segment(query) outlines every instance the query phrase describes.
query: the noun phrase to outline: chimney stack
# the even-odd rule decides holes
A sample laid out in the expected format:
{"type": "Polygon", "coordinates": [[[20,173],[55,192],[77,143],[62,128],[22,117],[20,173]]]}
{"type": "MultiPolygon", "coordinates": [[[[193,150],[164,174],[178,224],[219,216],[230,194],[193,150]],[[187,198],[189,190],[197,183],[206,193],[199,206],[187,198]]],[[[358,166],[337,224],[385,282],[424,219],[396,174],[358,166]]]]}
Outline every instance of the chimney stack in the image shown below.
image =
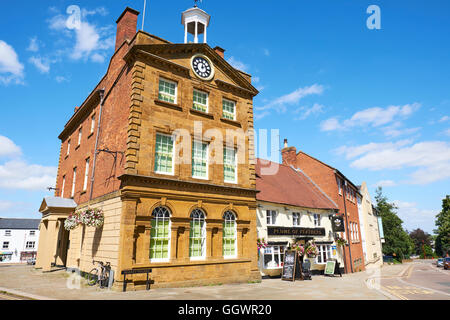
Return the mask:
{"type": "Polygon", "coordinates": [[[218,46],[216,46],[213,50],[220,56],[223,58],[224,58],[224,55],[225,49],[222,48],[218,46]]]}
{"type": "Polygon", "coordinates": [[[297,168],[297,159],[296,154],[297,156],[296,147],[288,147],[288,143],[287,139],[284,139],[284,147],[281,151],[282,155],[282,164],[292,166],[296,168],[297,168]]]}
{"type": "Polygon", "coordinates": [[[117,24],[115,51],[120,47],[125,40],[131,40],[136,33],[137,24],[137,20],[139,12],[131,8],[127,7],[124,11],[120,16],[116,22],[117,24]]]}

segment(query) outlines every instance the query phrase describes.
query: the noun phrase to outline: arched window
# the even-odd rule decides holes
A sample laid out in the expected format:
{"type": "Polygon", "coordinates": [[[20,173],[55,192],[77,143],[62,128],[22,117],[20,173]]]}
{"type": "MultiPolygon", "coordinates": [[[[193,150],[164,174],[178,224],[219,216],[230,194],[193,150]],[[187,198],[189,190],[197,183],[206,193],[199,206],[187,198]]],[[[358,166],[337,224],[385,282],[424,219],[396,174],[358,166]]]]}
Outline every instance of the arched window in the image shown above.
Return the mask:
{"type": "Polygon", "coordinates": [[[190,216],[191,220],[190,225],[190,241],[189,252],[190,258],[195,259],[201,259],[205,257],[206,249],[206,229],[205,216],[204,212],[200,209],[196,209],[192,211],[190,216]]]}
{"type": "Polygon", "coordinates": [[[165,261],[169,260],[170,246],[170,209],[161,206],[154,209],[152,213],[151,227],[150,244],[150,259],[153,261],[165,261]]]}
{"type": "Polygon", "coordinates": [[[226,258],[233,258],[237,257],[237,236],[236,219],[235,214],[231,211],[225,211],[223,218],[224,219],[223,226],[223,256],[226,258]]]}

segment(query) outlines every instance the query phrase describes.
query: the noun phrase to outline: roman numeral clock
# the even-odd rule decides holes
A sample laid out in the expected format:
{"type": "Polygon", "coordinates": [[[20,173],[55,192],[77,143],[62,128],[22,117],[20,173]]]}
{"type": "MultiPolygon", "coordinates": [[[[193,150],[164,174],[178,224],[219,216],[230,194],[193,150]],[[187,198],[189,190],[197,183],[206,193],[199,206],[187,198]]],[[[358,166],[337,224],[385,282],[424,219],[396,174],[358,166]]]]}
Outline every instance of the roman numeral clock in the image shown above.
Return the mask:
{"type": "Polygon", "coordinates": [[[214,68],[212,63],[209,58],[203,55],[199,54],[195,55],[191,58],[191,66],[196,76],[203,80],[207,81],[212,79],[214,75],[214,68]]]}

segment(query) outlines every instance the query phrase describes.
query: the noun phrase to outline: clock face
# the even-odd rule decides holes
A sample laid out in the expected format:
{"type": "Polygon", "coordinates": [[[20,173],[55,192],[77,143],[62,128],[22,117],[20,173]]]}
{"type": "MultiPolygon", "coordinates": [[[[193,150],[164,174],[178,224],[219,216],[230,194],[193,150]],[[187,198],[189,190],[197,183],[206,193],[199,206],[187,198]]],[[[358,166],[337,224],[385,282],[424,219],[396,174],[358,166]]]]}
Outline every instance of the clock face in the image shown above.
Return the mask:
{"type": "Polygon", "coordinates": [[[200,78],[204,80],[209,80],[213,77],[214,73],[214,70],[212,64],[209,59],[204,56],[200,55],[197,55],[192,58],[191,62],[192,68],[196,75],[200,78]]]}

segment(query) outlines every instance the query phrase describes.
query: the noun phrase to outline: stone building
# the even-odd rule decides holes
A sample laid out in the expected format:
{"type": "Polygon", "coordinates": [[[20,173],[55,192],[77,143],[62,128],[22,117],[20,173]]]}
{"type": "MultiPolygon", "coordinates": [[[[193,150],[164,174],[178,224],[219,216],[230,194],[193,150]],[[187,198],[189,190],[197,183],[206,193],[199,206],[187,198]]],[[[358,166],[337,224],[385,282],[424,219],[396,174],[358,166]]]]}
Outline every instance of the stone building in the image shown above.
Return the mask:
{"type": "Polygon", "coordinates": [[[358,205],[361,228],[361,236],[366,268],[367,267],[379,267],[383,264],[382,249],[382,233],[379,229],[377,211],[373,209],[371,198],[365,181],[358,188],[361,196],[358,195],[358,205]]]}
{"type": "MultiPolygon", "coordinates": [[[[310,259],[312,273],[323,273],[327,260],[334,259],[338,262],[342,272],[344,267],[343,251],[342,247],[337,245],[335,238],[335,230],[332,220],[338,211],[338,206],[301,170],[285,165],[263,160],[257,158],[256,172],[257,202],[258,239],[264,239],[268,247],[260,249],[259,264],[262,275],[276,276],[281,274],[284,255],[284,251],[295,243],[299,243],[304,246],[308,241],[313,240],[318,249],[318,256],[310,259]],[[275,174],[269,170],[264,170],[270,167],[278,167],[275,174]]],[[[309,257],[304,257],[304,262],[309,257]]]]}
{"type": "MultiPolygon", "coordinates": [[[[68,121],[60,135],[61,147],[56,186],[55,199],[45,199],[42,206],[41,236],[50,254],[39,256],[36,267],[48,270],[54,265],[60,264],[86,272],[93,268],[92,260],[109,261],[115,273],[115,285],[121,285],[120,271],[127,269],[152,268],[153,287],[161,287],[249,281],[261,278],[257,269],[256,227],[255,170],[253,148],[253,97],[259,92],[251,85],[251,76],[231,66],[224,58],[224,50],[219,47],[211,48],[206,42],[206,30],[209,24],[209,14],[196,7],[182,13],[182,23],[185,29],[185,43],[173,43],[136,28],[139,12],[127,7],[117,21],[116,47],[105,76],[68,121]],[[70,231],[65,239],[55,235],[63,232],[64,221],[71,212],[89,209],[102,209],[105,219],[102,228],[80,226],[70,231]],[[45,205],[49,201],[62,207],[45,205]],[[187,40],[192,34],[193,42],[187,40]]],[[[132,281],[128,288],[144,288],[145,275],[137,274],[129,277],[132,281]]]]}
{"type": "Polygon", "coordinates": [[[288,147],[287,143],[287,139],[285,139],[282,151],[282,160],[283,164],[287,164],[300,169],[314,181],[338,206],[340,215],[344,218],[345,232],[341,232],[340,236],[348,241],[344,251],[345,269],[347,273],[365,270],[365,266],[364,257],[361,240],[360,219],[358,211],[357,195],[361,196],[356,185],[343,175],[340,171],[301,151],[297,152],[296,147],[288,147]]]}

